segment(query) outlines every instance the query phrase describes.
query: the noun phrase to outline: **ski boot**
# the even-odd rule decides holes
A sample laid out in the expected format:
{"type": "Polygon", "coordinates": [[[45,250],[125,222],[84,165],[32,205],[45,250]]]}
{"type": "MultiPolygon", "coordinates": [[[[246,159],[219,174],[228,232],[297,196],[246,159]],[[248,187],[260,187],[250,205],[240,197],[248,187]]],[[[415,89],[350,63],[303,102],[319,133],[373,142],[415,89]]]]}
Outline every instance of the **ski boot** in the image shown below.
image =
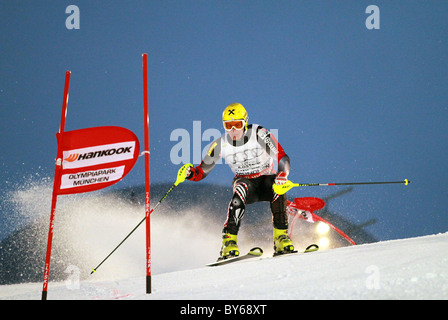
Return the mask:
{"type": "Polygon", "coordinates": [[[294,250],[294,246],[290,238],[289,238],[287,234],[287,230],[278,229],[274,228],[274,256],[287,253],[291,253],[295,252],[294,250]]]}
{"type": "Polygon", "coordinates": [[[226,232],[223,236],[222,245],[220,253],[220,258],[219,256],[218,261],[230,258],[239,256],[239,249],[237,243],[237,235],[230,234],[226,232]]]}

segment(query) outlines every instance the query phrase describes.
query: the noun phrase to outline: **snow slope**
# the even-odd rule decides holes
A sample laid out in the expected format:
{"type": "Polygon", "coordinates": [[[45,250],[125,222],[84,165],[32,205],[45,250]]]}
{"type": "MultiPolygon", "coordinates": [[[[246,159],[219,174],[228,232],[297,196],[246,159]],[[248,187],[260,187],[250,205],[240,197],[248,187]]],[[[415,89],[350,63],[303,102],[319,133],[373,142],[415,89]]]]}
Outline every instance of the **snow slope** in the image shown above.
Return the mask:
{"type": "MultiPolygon", "coordinates": [[[[163,299],[180,300],[238,300],[332,299],[448,299],[448,233],[408,239],[387,241],[304,254],[299,254],[274,258],[267,256],[258,261],[254,259],[219,267],[206,267],[153,275],[153,293],[149,295],[145,294],[145,276],[113,281],[95,280],[95,275],[87,280],[77,282],[76,275],[69,275],[66,281],[57,283],[49,281],[48,300],[67,299],[136,299],[159,300],[163,299]]],[[[27,283],[23,284],[0,286],[0,299],[40,299],[42,283],[27,283]]]]}

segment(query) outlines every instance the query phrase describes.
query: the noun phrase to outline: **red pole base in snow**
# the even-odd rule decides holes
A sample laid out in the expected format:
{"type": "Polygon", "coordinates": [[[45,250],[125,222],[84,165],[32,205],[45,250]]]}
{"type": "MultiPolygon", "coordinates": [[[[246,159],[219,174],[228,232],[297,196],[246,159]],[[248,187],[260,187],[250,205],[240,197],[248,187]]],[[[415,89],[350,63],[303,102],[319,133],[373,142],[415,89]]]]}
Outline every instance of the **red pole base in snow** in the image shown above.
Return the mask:
{"type": "Polygon", "coordinates": [[[146,278],[146,293],[149,294],[151,293],[151,275],[147,275],[146,278]]]}

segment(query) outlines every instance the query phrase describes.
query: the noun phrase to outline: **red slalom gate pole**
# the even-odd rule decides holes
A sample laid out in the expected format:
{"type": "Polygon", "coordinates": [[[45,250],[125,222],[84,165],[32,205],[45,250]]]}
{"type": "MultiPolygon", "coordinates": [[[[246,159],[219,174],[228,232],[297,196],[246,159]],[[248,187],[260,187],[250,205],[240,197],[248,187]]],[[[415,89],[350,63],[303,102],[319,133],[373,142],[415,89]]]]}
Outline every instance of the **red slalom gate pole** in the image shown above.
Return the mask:
{"type": "MultiPolygon", "coordinates": [[[[61,182],[62,149],[60,146],[60,141],[58,138],[58,146],[56,162],[51,206],[50,223],[47,244],[46,260],[44,270],[43,288],[42,295],[42,300],[47,300],[47,291],[48,289],[49,275],[51,254],[54,226],[57,197],[58,193],[57,192],[61,182]]],[[[66,70],[64,93],[60,127],[59,132],[61,135],[65,130],[65,123],[67,107],[70,78],[71,72],[66,70]]]]}
{"type": "Polygon", "coordinates": [[[149,142],[149,125],[148,90],[148,72],[147,55],[146,53],[142,55],[143,63],[143,93],[144,115],[144,137],[145,151],[144,149],[145,157],[145,205],[146,227],[146,293],[149,294],[151,293],[151,249],[150,226],[150,165],[149,142]]]}

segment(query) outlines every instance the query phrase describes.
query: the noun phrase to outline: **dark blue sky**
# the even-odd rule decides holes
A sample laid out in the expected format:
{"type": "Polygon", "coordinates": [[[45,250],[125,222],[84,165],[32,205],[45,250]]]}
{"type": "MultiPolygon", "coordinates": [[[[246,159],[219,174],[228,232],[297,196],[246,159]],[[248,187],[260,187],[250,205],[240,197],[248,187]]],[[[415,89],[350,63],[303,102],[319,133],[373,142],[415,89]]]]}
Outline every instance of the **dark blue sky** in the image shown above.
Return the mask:
{"type": "MultiPolygon", "coordinates": [[[[278,131],[278,139],[292,160],[291,180],[302,183],[401,180],[407,178],[413,182],[410,186],[394,185],[357,187],[349,194],[332,202],[332,210],[358,223],[377,217],[378,223],[367,229],[380,239],[389,239],[448,231],[448,218],[446,214],[448,142],[446,123],[448,119],[448,1],[364,1],[360,0],[322,1],[247,1],[188,0],[132,1],[37,1],[1,0],[0,5],[0,137],[1,141],[0,166],[1,190],[13,189],[30,180],[52,177],[62,102],[65,71],[72,71],[66,130],[106,125],[123,126],[135,132],[143,145],[143,122],[141,53],[149,54],[149,95],[151,135],[151,182],[174,182],[179,165],[172,164],[169,151],[178,143],[170,140],[171,132],[182,127],[193,136],[193,121],[201,121],[201,132],[211,128],[222,131],[221,116],[224,106],[239,101],[247,108],[251,121],[278,131]],[[365,25],[367,5],[376,4],[380,10],[380,30],[368,30],[365,25]],[[64,12],[70,4],[80,8],[80,29],[67,30],[65,23],[69,15],[64,12]]],[[[204,182],[230,185],[233,173],[225,166],[219,164],[204,182]]],[[[143,161],[139,161],[133,171],[115,187],[143,184],[143,161]]],[[[325,196],[340,189],[334,187],[294,189],[290,196],[325,196]]],[[[211,141],[201,141],[201,149],[211,141]]]]}

